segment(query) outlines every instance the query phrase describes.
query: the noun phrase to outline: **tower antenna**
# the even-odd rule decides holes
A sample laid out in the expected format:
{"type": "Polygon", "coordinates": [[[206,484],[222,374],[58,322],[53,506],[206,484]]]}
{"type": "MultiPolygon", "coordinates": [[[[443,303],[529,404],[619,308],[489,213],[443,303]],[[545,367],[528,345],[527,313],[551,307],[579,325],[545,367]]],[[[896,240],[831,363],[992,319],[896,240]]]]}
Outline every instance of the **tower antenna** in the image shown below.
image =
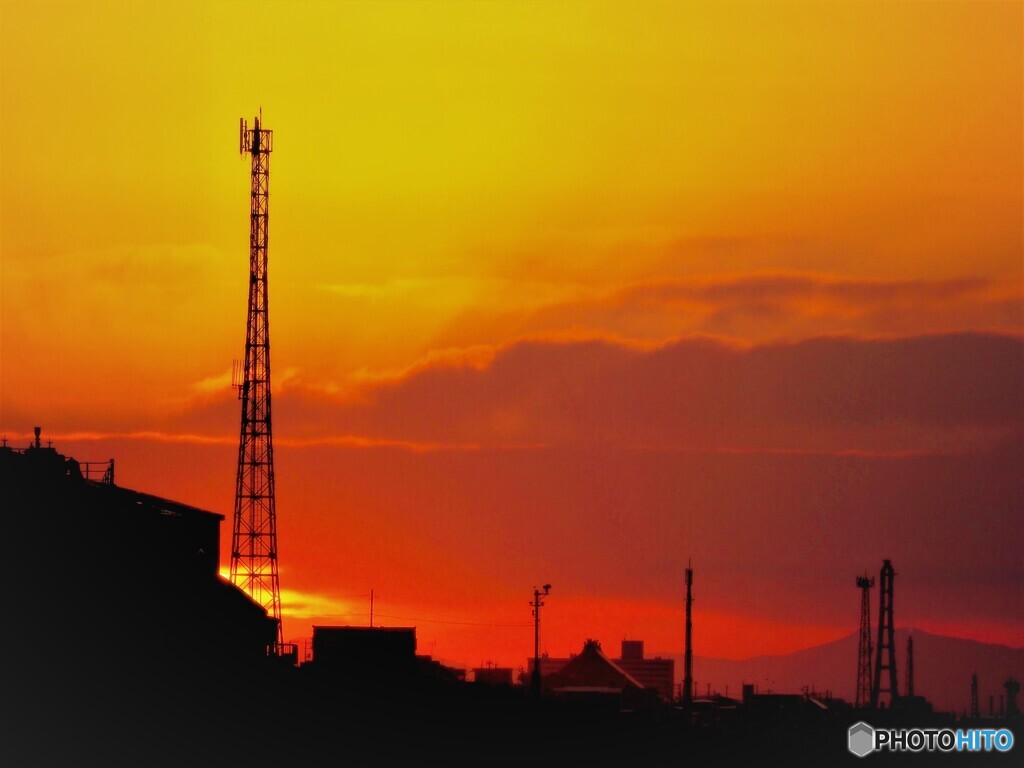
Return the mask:
{"type": "Polygon", "coordinates": [[[243,119],[240,123],[240,152],[251,155],[251,170],[248,304],[246,338],[240,393],[242,403],[230,569],[230,581],[251,596],[277,622],[276,647],[268,650],[278,654],[284,646],[279,581],[271,407],[271,380],[267,264],[269,193],[269,156],[272,151],[273,132],[263,128],[260,113],[251,129],[243,119]]]}
{"type": "Polygon", "coordinates": [[[861,589],[861,610],[858,655],[857,682],[856,690],[855,707],[859,709],[868,707],[871,701],[872,679],[872,653],[870,611],[870,590],[874,585],[875,579],[866,575],[856,577],[856,586],[861,589]]]}

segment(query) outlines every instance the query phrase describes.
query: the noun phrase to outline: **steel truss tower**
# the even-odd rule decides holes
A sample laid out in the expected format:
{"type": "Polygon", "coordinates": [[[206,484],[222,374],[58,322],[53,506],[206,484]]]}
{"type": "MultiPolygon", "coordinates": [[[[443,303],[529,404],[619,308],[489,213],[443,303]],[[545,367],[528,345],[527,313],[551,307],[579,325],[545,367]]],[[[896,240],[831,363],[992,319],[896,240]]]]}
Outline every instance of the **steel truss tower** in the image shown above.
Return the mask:
{"type": "Polygon", "coordinates": [[[231,582],[246,592],[277,621],[277,650],[283,646],[283,635],[279,580],[271,409],[271,378],[267,267],[269,192],[269,156],[272,150],[273,132],[261,127],[261,117],[257,116],[251,130],[244,120],[240,121],[240,153],[251,155],[250,231],[250,265],[245,353],[239,394],[242,404],[230,570],[231,582]]]}
{"type": "Polygon", "coordinates": [[[856,578],[857,587],[862,591],[861,602],[860,631],[859,637],[857,681],[855,707],[860,708],[868,707],[871,699],[872,681],[872,652],[870,618],[870,590],[874,584],[874,579],[866,576],[856,578]]]}
{"type": "Polygon", "coordinates": [[[894,642],[893,607],[893,591],[894,571],[890,560],[884,560],[880,575],[880,592],[878,638],[870,705],[873,709],[878,707],[880,694],[889,693],[890,703],[899,697],[894,642]],[[881,688],[883,671],[888,672],[888,688],[881,688]]]}

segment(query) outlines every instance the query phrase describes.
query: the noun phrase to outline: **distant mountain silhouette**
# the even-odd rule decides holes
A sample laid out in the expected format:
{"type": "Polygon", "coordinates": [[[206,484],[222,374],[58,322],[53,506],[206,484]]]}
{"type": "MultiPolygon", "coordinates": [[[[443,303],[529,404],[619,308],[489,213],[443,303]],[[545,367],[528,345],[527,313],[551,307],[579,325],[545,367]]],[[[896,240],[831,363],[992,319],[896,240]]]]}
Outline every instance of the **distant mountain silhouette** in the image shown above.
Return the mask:
{"type": "MultiPolygon", "coordinates": [[[[989,714],[989,696],[993,697],[995,711],[999,711],[999,695],[1006,693],[1003,684],[1010,676],[1024,680],[1024,649],[933,634],[917,629],[897,629],[895,642],[898,683],[902,694],[906,675],[906,647],[908,634],[914,637],[915,694],[927,698],[936,711],[959,713],[970,707],[971,675],[977,672],[979,683],[979,706],[981,715],[989,714]]],[[[754,684],[759,691],[798,692],[805,687],[854,702],[855,696],[858,632],[853,632],[839,640],[786,655],[760,656],[742,660],[728,660],[695,655],[692,669],[698,695],[705,695],[709,682],[712,691],[738,698],[742,696],[742,683],[754,684]]],[[[683,669],[683,654],[660,654],[675,658],[677,673],[683,669]]]]}

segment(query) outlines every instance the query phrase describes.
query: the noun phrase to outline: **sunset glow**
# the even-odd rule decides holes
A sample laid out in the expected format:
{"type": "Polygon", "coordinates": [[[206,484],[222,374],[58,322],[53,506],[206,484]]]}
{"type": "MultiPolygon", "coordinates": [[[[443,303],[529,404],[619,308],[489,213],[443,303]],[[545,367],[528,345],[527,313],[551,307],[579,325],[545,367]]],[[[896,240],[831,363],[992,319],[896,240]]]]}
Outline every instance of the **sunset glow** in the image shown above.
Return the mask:
{"type": "Polygon", "coordinates": [[[303,645],[315,624],[368,624],[372,589],[376,624],[417,627],[418,650],[459,665],[524,666],[532,651],[531,589],[549,582],[542,647],[554,657],[577,651],[586,638],[644,640],[650,653],[681,653],[685,563],[695,567],[694,653],[727,659],[793,651],[855,632],[860,614],[854,575],[894,561],[897,625],[1024,647],[1024,6],[1018,2],[211,2],[5,2],[0,7],[0,425],[11,444],[27,443],[36,424],[60,452],[82,460],[116,460],[118,484],[221,513],[221,567],[228,563],[240,413],[230,371],[245,342],[249,165],[237,156],[238,119],[261,112],[276,141],[270,167],[269,271],[278,524],[285,639],[303,645]]]}

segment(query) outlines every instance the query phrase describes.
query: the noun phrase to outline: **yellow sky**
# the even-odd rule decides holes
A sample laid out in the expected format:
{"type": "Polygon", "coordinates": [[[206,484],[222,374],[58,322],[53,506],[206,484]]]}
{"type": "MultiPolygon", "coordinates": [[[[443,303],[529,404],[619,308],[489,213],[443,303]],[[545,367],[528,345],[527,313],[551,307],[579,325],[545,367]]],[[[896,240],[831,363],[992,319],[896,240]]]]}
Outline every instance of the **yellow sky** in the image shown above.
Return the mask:
{"type": "Polygon", "coordinates": [[[240,354],[244,332],[248,167],[236,154],[237,119],[262,111],[276,138],[271,167],[270,270],[275,369],[334,383],[360,370],[400,369],[440,347],[500,342],[515,335],[521,316],[553,304],[599,298],[637,281],[723,273],[784,270],[884,279],[996,278],[1018,286],[1022,272],[1022,5],[990,2],[604,3],[600,2],[36,3],[5,1],[1,7],[0,244],[2,260],[3,401],[21,406],[81,402],[139,413],[189,395],[193,383],[222,374],[240,354]],[[39,375],[40,366],[58,367],[61,375],[39,375]]]}
{"type": "MultiPolygon", "coordinates": [[[[609,434],[627,444],[689,446],[696,425],[726,433],[697,447],[906,451],[968,450],[973,429],[987,439],[1018,430],[1020,381],[1001,340],[960,338],[956,331],[1024,332],[1024,4],[1017,2],[642,2],[425,2],[64,2],[0,0],[0,431],[21,441],[35,424],[79,459],[117,455],[119,479],[131,486],[223,512],[230,509],[239,410],[227,380],[244,344],[248,249],[249,164],[237,154],[238,120],[262,111],[275,145],[270,167],[269,281],[275,417],[286,591],[319,611],[374,586],[399,616],[438,617],[472,598],[478,621],[505,616],[491,605],[498,585],[515,622],[534,575],[606,601],[576,609],[610,639],[647,609],[607,601],[631,579],[676,611],[656,631],[636,618],[654,647],[670,647],[679,626],[672,557],[695,539],[709,568],[701,611],[723,611],[719,634],[763,654],[764,623],[737,633],[732,612],[785,610],[789,644],[808,641],[803,606],[775,586],[875,560],[881,545],[896,548],[905,567],[974,569],[950,601],[944,572],[932,577],[931,620],[1007,626],[990,637],[1021,637],[1012,588],[970,591],[990,574],[1013,586],[1012,480],[1015,465],[982,458],[953,469],[940,457],[909,481],[907,465],[880,476],[877,458],[820,464],[818,457],[593,456],[526,450],[563,427],[569,444],[609,434]],[[889,353],[870,343],[767,350],[780,367],[744,368],[723,350],[826,334],[904,337],[889,353]],[[551,553],[534,554],[529,514],[564,537],[600,518],[611,537],[567,557],[555,534],[541,537],[551,553]],[[516,429],[526,436],[509,450],[408,452],[404,440],[447,446],[516,429]],[[920,522],[989,514],[971,546],[949,549],[948,526],[900,522],[911,510],[920,522]],[[443,359],[494,369],[476,378],[451,370],[401,383],[401,374],[443,359]],[[622,345],[515,345],[515,339],[542,336],[616,339],[622,345]],[[369,404],[342,401],[354,382],[373,382],[394,396],[369,404]],[[819,502],[834,511],[838,533],[818,546],[819,502]],[[723,347],[667,343],[693,332],[733,339],[723,347]],[[620,540],[631,538],[663,558],[621,559],[620,540]],[[874,513],[876,540],[848,535],[848,525],[874,513]],[[836,417],[832,432],[802,418],[805,408],[836,417]],[[738,520],[762,520],[737,547],[738,520]],[[679,493],[700,503],[680,522],[679,493]],[[639,382],[662,398],[631,400],[639,382]],[[933,349],[919,336],[950,331],[933,349]],[[916,548],[926,528],[938,546],[916,548]],[[756,589],[779,601],[748,603],[756,589]]],[[[846,626],[846,608],[821,586],[816,641],[846,626]]],[[[462,643],[460,655],[501,646],[518,660],[526,635],[462,643]]],[[[580,647],[565,631],[556,653],[580,647]]]]}

